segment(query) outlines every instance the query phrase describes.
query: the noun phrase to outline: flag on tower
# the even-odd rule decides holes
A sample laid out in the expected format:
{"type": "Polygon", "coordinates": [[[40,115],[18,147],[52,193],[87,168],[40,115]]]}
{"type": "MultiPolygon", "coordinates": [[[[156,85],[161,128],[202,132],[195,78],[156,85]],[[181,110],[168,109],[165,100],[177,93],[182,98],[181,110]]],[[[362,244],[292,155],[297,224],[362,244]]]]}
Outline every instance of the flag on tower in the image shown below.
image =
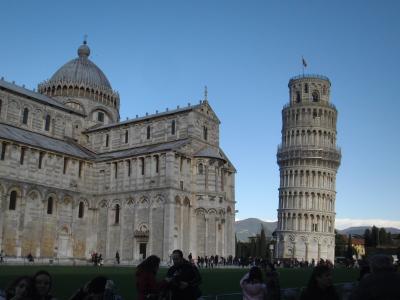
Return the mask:
{"type": "Polygon", "coordinates": [[[303,57],[302,56],[302,61],[303,67],[307,67],[307,63],[303,57]]]}

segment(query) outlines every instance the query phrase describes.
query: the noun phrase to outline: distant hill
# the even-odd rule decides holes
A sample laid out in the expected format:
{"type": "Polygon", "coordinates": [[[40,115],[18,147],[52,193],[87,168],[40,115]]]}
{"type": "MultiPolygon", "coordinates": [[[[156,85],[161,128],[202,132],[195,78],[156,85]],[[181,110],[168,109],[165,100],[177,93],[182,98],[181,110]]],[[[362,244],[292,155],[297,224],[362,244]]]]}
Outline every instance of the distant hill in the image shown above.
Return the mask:
{"type": "MultiPolygon", "coordinates": [[[[271,237],[273,232],[276,228],[278,222],[266,222],[256,218],[250,218],[235,222],[235,230],[238,241],[248,242],[248,237],[255,236],[261,232],[261,225],[263,225],[265,232],[267,237],[271,237]]],[[[360,226],[358,227],[350,227],[342,230],[338,230],[339,233],[349,235],[347,234],[363,235],[366,229],[373,227],[371,226],[360,226]]],[[[386,232],[390,232],[393,234],[400,234],[400,229],[391,227],[385,227],[386,232]]]]}
{"type": "MultiPolygon", "coordinates": [[[[370,229],[373,227],[371,226],[360,226],[356,227],[351,227],[341,230],[339,230],[339,233],[348,235],[349,234],[363,235],[366,229],[370,229]]],[[[400,234],[400,229],[391,227],[384,227],[387,233],[388,232],[389,232],[393,234],[400,234]]]]}
{"type": "Polygon", "coordinates": [[[259,219],[255,218],[250,218],[239,221],[235,221],[235,230],[238,242],[239,241],[247,242],[249,237],[254,236],[262,231],[261,230],[261,225],[264,227],[265,233],[267,237],[271,237],[272,236],[272,232],[276,229],[277,223],[278,222],[265,222],[259,219]]]}

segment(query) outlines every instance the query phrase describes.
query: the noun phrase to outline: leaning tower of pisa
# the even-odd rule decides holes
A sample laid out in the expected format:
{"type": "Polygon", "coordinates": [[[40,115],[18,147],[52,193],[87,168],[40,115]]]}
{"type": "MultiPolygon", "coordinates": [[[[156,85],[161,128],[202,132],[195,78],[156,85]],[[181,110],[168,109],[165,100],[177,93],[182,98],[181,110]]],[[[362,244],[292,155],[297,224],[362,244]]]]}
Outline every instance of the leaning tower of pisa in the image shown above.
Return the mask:
{"type": "Polygon", "coordinates": [[[336,175],[341,159],[340,149],[336,145],[336,134],[337,111],[334,105],[330,103],[330,89],[331,83],[327,77],[319,75],[301,75],[290,79],[288,86],[290,95],[289,103],[285,105],[282,111],[282,143],[278,146],[277,159],[280,171],[278,222],[276,233],[276,240],[275,256],[280,259],[289,258],[296,258],[300,261],[317,261],[322,258],[333,261],[335,244],[334,238],[335,218],[335,201],[336,197],[335,184],[336,175]]]}

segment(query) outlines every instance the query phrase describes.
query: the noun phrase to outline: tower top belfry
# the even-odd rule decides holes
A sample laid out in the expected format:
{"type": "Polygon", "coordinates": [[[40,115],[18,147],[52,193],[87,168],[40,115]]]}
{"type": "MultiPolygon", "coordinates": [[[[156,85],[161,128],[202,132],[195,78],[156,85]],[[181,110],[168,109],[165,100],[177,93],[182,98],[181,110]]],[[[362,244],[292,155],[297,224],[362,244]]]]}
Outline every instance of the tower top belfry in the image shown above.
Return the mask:
{"type": "Polygon", "coordinates": [[[290,104],[306,104],[315,102],[324,103],[328,103],[330,100],[330,91],[331,83],[328,77],[322,75],[312,74],[306,74],[297,76],[291,78],[288,85],[290,93],[290,104]]]}

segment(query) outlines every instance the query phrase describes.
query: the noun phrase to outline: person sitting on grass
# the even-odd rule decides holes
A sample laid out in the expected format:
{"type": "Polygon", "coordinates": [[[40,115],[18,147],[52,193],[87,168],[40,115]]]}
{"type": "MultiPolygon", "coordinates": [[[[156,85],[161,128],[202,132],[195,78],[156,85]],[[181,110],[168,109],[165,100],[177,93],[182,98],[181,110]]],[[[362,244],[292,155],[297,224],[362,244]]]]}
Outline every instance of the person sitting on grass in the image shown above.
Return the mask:
{"type": "Polygon", "coordinates": [[[311,277],[307,286],[301,293],[300,300],[339,300],[340,298],[333,284],[333,279],[332,268],[324,264],[325,265],[319,265],[315,267],[312,273],[311,277]]]}
{"type": "Polygon", "coordinates": [[[32,279],[28,276],[22,276],[17,278],[11,283],[2,296],[0,296],[0,300],[30,300],[32,285],[32,279]]]}
{"type": "Polygon", "coordinates": [[[261,270],[259,267],[253,266],[249,272],[245,274],[243,278],[240,281],[240,285],[242,289],[243,295],[243,300],[262,300],[266,297],[267,293],[267,287],[265,283],[263,283],[263,278],[261,270]]]}
{"type": "Polygon", "coordinates": [[[371,258],[370,265],[371,273],[363,276],[358,285],[354,290],[350,298],[352,300],[375,300],[373,299],[385,300],[400,299],[400,273],[397,272],[393,264],[393,259],[390,255],[377,254],[371,258]]]}
{"type": "Polygon", "coordinates": [[[33,288],[32,299],[35,300],[56,300],[56,298],[51,295],[52,281],[51,275],[46,271],[45,270],[41,270],[37,272],[36,272],[34,276],[33,277],[33,288]]]}
{"type": "Polygon", "coordinates": [[[73,295],[69,300],[122,300],[122,297],[115,293],[115,287],[114,282],[106,277],[102,276],[97,276],[88,282],[73,295]]]}
{"type": "Polygon", "coordinates": [[[148,257],[137,266],[136,275],[136,284],[138,295],[138,300],[153,299],[158,299],[160,293],[162,289],[166,287],[167,283],[166,281],[156,282],[156,276],[159,269],[160,258],[154,255],[148,257]]]}

